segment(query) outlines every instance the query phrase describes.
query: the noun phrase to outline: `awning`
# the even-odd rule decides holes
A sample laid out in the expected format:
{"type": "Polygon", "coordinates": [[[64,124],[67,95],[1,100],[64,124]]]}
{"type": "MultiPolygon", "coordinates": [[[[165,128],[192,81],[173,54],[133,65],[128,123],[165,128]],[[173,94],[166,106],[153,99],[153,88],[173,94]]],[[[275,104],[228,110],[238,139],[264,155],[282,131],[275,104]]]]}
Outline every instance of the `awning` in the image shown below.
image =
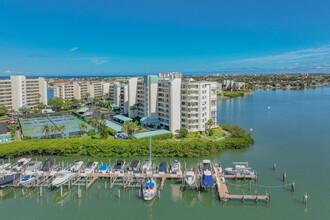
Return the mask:
{"type": "Polygon", "coordinates": [[[117,115],[112,118],[125,122],[128,121],[133,121],[133,119],[122,115],[117,115]]]}
{"type": "Polygon", "coordinates": [[[112,108],[120,108],[115,104],[113,104],[109,106],[112,108]]]}
{"type": "Polygon", "coordinates": [[[31,109],[31,107],[27,104],[25,105],[24,105],[19,108],[18,109],[18,110],[25,109],[31,109]]]}
{"type": "Polygon", "coordinates": [[[83,108],[81,108],[76,112],[81,113],[86,113],[84,112],[88,111],[89,108],[85,107],[83,108]]]}
{"type": "Polygon", "coordinates": [[[134,135],[132,136],[135,138],[140,139],[138,138],[143,138],[153,136],[165,134],[170,133],[172,133],[167,130],[161,129],[162,130],[149,131],[147,132],[137,133],[134,135]]]}
{"type": "Polygon", "coordinates": [[[140,119],[140,123],[145,125],[146,124],[159,124],[160,123],[159,119],[151,119],[147,117],[144,117],[140,119]]]}

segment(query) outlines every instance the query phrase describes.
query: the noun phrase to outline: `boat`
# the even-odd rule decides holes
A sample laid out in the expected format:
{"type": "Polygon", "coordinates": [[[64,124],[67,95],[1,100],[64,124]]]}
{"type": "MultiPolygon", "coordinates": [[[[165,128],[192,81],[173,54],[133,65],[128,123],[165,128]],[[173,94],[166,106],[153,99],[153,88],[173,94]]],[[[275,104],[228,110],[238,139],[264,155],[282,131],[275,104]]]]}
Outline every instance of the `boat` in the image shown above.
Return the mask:
{"type": "Polygon", "coordinates": [[[48,172],[52,171],[55,167],[56,163],[56,159],[50,158],[51,159],[47,159],[44,164],[41,170],[44,172],[48,172]]]}
{"type": "Polygon", "coordinates": [[[140,165],[140,161],[139,160],[136,160],[132,161],[127,169],[128,173],[129,172],[137,173],[139,170],[140,165]]]}
{"type": "Polygon", "coordinates": [[[5,164],[1,164],[0,167],[0,172],[7,169],[11,166],[11,163],[3,163],[5,164]]]}
{"type": "Polygon", "coordinates": [[[125,161],[119,160],[118,160],[114,166],[114,168],[113,166],[114,172],[123,172],[124,171],[125,161]]]}
{"type": "Polygon", "coordinates": [[[81,169],[83,165],[83,161],[75,161],[75,164],[69,169],[73,172],[77,172],[81,170],[79,169],[81,169]]]}
{"type": "Polygon", "coordinates": [[[89,174],[94,173],[98,165],[98,162],[90,161],[90,163],[89,161],[84,169],[84,173],[86,174],[89,174]]]}
{"type": "Polygon", "coordinates": [[[195,184],[196,180],[195,174],[194,171],[185,171],[184,174],[185,178],[184,176],[185,184],[188,186],[193,186],[195,184]]]}
{"type": "Polygon", "coordinates": [[[182,173],[181,168],[181,164],[178,160],[174,160],[172,164],[170,169],[170,173],[175,174],[180,174],[182,173]]]}
{"type": "Polygon", "coordinates": [[[58,173],[53,181],[52,180],[51,186],[54,187],[59,187],[64,184],[65,184],[75,176],[76,174],[70,171],[66,170],[63,170],[59,172],[58,173]]]}
{"type": "Polygon", "coordinates": [[[152,161],[149,159],[147,159],[143,162],[142,167],[142,172],[148,174],[150,174],[152,170],[152,161]]]}
{"type": "Polygon", "coordinates": [[[30,163],[31,158],[23,158],[17,161],[17,162],[13,167],[13,171],[20,172],[18,171],[22,171],[25,166],[29,161],[30,163]]]}
{"type": "MultiPolygon", "coordinates": [[[[157,184],[155,180],[151,177],[149,177],[147,182],[145,184],[142,190],[142,192],[144,200],[149,201],[153,199],[156,195],[157,191],[157,184]]],[[[150,157],[149,161],[151,162],[151,174],[153,174],[152,154],[152,147],[151,134],[150,137],[150,157]]]]}
{"type": "Polygon", "coordinates": [[[167,163],[163,161],[163,162],[160,163],[158,171],[159,174],[166,174],[167,172],[167,163]]]}
{"type": "Polygon", "coordinates": [[[37,175],[35,174],[33,175],[25,175],[21,180],[19,183],[21,185],[26,185],[32,183],[37,180],[37,175]]]}
{"type": "Polygon", "coordinates": [[[233,167],[231,168],[225,168],[225,173],[231,175],[253,175],[255,174],[254,170],[253,170],[249,167],[248,166],[248,162],[233,162],[233,167]]]}
{"type": "Polygon", "coordinates": [[[211,163],[210,160],[203,160],[203,174],[202,178],[204,187],[213,187],[214,185],[212,173],[211,163]]]}
{"type": "Polygon", "coordinates": [[[99,169],[98,172],[103,174],[108,173],[110,168],[110,164],[106,164],[102,165],[99,169]]]}
{"type": "Polygon", "coordinates": [[[39,169],[41,168],[42,164],[42,162],[38,161],[30,161],[27,165],[25,171],[28,172],[34,172],[39,169]]]}
{"type": "Polygon", "coordinates": [[[9,175],[8,175],[1,180],[0,181],[0,187],[3,188],[7,186],[14,185],[16,181],[20,179],[21,174],[17,173],[9,175]]]}

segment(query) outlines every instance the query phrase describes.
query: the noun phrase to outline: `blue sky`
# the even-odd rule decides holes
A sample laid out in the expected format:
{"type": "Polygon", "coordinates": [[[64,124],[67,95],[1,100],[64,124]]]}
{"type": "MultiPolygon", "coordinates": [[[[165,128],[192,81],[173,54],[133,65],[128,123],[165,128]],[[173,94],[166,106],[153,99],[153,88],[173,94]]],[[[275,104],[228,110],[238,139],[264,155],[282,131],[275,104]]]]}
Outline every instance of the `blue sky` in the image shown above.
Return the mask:
{"type": "Polygon", "coordinates": [[[67,74],[112,74],[168,72],[223,73],[239,72],[244,73],[301,72],[330,72],[330,2],[326,0],[199,0],[138,0],[95,0],[91,1],[81,0],[46,0],[31,0],[27,1],[13,0],[1,0],[0,5],[0,75],[24,74],[28,75],[67,74]]]}

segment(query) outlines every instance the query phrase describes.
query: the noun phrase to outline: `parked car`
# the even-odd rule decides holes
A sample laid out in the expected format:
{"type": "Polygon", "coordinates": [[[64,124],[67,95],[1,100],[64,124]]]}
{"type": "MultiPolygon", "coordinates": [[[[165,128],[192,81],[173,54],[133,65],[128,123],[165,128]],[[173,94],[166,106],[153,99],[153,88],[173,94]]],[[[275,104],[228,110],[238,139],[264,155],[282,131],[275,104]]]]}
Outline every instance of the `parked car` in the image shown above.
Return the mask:
{"type": "Polygon", "coordinates": [[[113,137],[116,139],[128,139],[128,136],[127,135],[123,133],[120,133],[116,135],[113,137]]]}
{"type": "Polygon", "coordinates": [[[8,126],[9,125],[13,124],[17,124],[19,122],[15,119],[11,119],[7,121],[8,126]]]}

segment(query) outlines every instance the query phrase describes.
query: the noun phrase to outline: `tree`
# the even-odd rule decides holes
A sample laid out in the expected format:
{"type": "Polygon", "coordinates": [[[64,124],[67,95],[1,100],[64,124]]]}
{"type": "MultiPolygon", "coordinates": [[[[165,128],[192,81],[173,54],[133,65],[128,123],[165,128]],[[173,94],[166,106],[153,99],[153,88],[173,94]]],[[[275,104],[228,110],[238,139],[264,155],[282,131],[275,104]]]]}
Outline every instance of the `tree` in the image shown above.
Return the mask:
{"type": "Polygon", "coordinates": [[[62,106],[64,107],[62,108],[68,109],[72,108],[73,102],[70,100],[65,100],[65,101],[62,106]]]}
{"type": "Polygon", "coordinates": [[[48,106],[42,102],[41,102],[37,105],[37,109],[42,110],[46,108],[48,106]]]}
{"type": "Polygon", "coordinates": [[[29,112],[31,109],[23,107],[19,109],[20,112],[25,113],[29,112]]]}
{"type": "Polygon", "coordinates": [[[235,125],[229,128],[229,132],[230,132],[232,137],[243,137],[246,132],[246,130],[242,128],[242,127],[238,125],[235,125]]]}
{"type": "Polygon", "coordinates": [[[60,129],[58,125],[54,125],[50,127],[51,132],[54,133],[56,139],[58,133],[60,132],[60,129]]]}
{"type": "Polygon", "coordinates": [[[64,101],[62,98],[57,97],[53,99],[49,99],[48,102],[48,104],[51,105],[52,108],[56,110],[54,111],[58,111],[59,109],[63,107],[64,101]]]}
{"type": "Polygon", "coordinates": [[[126,121],[126,123],[125,121],[122,127],[122,131],[126,132],[126,133],[130,139],[133,136],[138,128],[137,123],[135,122],[126,121]]]}
{"type": "Polygon", "coordinates": [[[1,116],[5,115],[9,113],[9,109],[5,106],[0,106],[0,116],[1,116]]]}
{"type": "Polygon", "coordinates": [[[17,126],[15,125],[10,125],[8,128],[10,132],[10,135],[12,140],[16,140],[17,136],[17,131],[16,133],[17,129],[17,126]]]}
{"type": "Polygon", "coordinates": [[[209,134],[211,137],[211,131],[210,133],[211,128],[214,124],[214,121],[211,119],[209,119],[206,123],[207,126],[209,130],[209,134]]]}
{"type": "Polygon", "coordinates": [[[48,139],[48,136],[51,130],[51,128],[48,124],[44,124],[41,129],[41,132],[45,134],[46,139],[48,139]]]}
{"type": "Polygon", "coordinates": [[[184,138],[186,138],[188,134],[188,130],[184,128],[182,128],[175,131],[178,133],[179,137],[184,138]]]}
{"type": "Polygon", "coordinates": [[[72,104],[75,105],[79,104],[81,102],[79,100],[73,97],[71,100],[72,104]]]}
{"type": "Polygon", "coordinates": [[[80,125],[79,123],[79,128],[81,131],[83,135],[86,131],[87,127],[88,126],[84,123],[81,123],[80,125]]]}
{"type": "Polygon", "coordinates": [[[66,129],[66,125],[61,125],[59,127],[59,131],[63,134],[63,138],[64,140],[66,129]]]}

